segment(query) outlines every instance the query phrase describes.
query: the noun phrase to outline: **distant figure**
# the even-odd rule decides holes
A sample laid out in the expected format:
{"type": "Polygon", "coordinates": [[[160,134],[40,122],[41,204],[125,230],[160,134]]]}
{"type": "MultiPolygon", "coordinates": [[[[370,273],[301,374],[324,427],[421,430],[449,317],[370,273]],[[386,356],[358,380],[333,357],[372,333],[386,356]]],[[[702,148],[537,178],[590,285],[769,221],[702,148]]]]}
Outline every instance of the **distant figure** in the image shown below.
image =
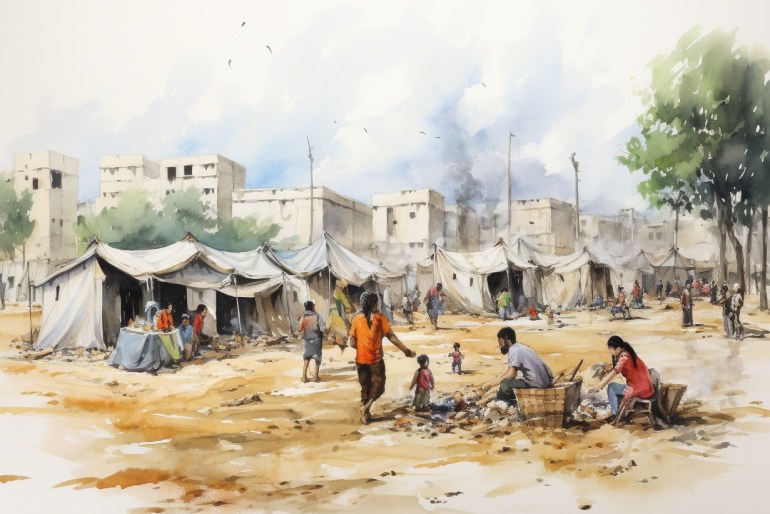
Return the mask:
{"type": "Polygon", "coordinates": [[[443,309],[443,298],[446,296],[443,292],[443,287],[442,283],[437,283],[435,287],[431,287],[425,295],[424,299],[430,320],[435,330],[438,330],[437,321],[438,317],[443,309]]]}
{"type": "Polygon", "coordinates": [[[656,285],[656,298],[659,300],[663,300],[664,296],[663,295],[663,284],[662,279],[659,278],[656,285]]]}
{"type": "Polygon", "coordinates": [[[448,355],[452,360],[452,373],[456,370],[458,374],[462,374],[462,363],[464,356],[461,352],[460,349],[461,346],[459,342],[455,342],[453,346],[453,351],[448,355]]]}
{"type": "Polygon", "coordinates": [[[723,284],[720,289],[720,294],[717,300],[716,304],[722,306],[722,312],[723,324],[726,338],[732,338],[734,333],[733,316],[731,306],[731,295],[727,284],[723,284]]]}
{"type": "Polygon", "coordinates": [[[639,309],[644,307],[643,302],[643,293],[640,286],[639,281],[635,279],[632,291],[632,308],[639,309]]]}
{"type": "Polygon", "coordinates": [[[201,356],[199,349],[201,345],[206,337],[203,333],[204,320],[208,312],[207,307],[203,304],[199,304],[196,309],[193,321],[193,342],[190,354],[186,356],[187,360],[201,356]]]}
{"type": "Polygon", "coordinates": [[[383,312],[391,325],[394,323],[392,307],[390,297],[390,286],[386,285],[381,294],[382,296],[382,300],[383,312]]]}
{"type": "Polygon", "coordinates": [[[614,319],[617,313],[622,314],[623,318],[627,320],[630,316],[626,304],[626,298],[623,286],[618,286],[617,303],[610,308],[610,312],[614,319]]]}
{"type": "Polygon", "coordinates": [[[510,298],[510,294],[507,289],[502,289],[498,294],[496,300],[498,311],[499,319],[505,321],[506,317],[509,310],[510,298]]]}
{"type": "Polygon", "coordinates": [[[682,324],[683,327],[688,327],[693,325],[693,304],[691,288],[691,282],[687,279],[680,298],[683,319],[682,324]]]}
{"type": "Polygon", "coordinates": [[[2,306],[1,306],[0,310],[4,310],[5,308],[5,292],[6,288],[5,281],[3,277],[2,273],[0,273],[0,302],[2,306]]]}
{"type": "Polygon", "coordinates": [[[409,293],[405,292],[402,299],[402,311],[408,323],[408,324],[412,325],[414,323],[413,318],[413,308],[411,299],[409,297],[409,293]]]}
{"type": "Polygon", "coordinates": [[[668,281],[666,281],[665,290],[665,296],[668,297],[671,295],[672,289],[671,283],[668,281]]]}
{"type": "Polygon", "coordinates": [[[671,293],[674,297],[678,298],[680,297],[682,292],[682,288],[678,278],[679,277],[675,278],[675,279],[671,293]]]}
{"type": "Polygon", "coordinates": [[[413,312],[415,312],[419,311],[420,304],[421,300],[421,292],[419,287],[420,286],[416,284],[413,292],[412,299],[412,308],[413,312]]]}
{"type": "Polygon", "coordinates": [[[188,353],[192,354],[193,336],[193,328],[190,324],[189,315],[185,313],[181,317],[181,322],[178,330],[182,344],[182,349],[183,355],[187,355],[188,353]]]}
{"type": "Polygon", "coordinates": [[[733,320],[732,319],[733,329],[733,337],[736,339],[742,339],[744,334],[744,329],[740,317],[741,309],[744,303],[743,296],[743,288],[738,283],[734,283],[732,289],[731,308],[733,320]]]}
{"type": "Polygon", "coordinates": [[[711,287],[708,281],[703,281],[701,289],[701,295],[706,296],[710,296],[711,294],[711,287]]]}
{"type": "Polygon", "coordinates": [[[333,293],[333,298],[336,306],[337,312],[344,322],[346,327],[346,331],[350,331],[351,323],[349,317],[353,310],[345,290],[348,284],[344,279],[338,278],[335,283],[335,289],[333,293]]]}
{"type": "Polygon", "coordinates": [[[308,382],[307,372],[310,360],[314,360],[316,365],[315,367],[314,382],[320,382],[320,377],[319,372],[322,359],[322,343],[325,330],[324,322],[319,313],[315,311],[315,305],[313,301],[309,300],[304,303],[305,311],[300,319],[299,330],[304,342],[302,381],[308,382]]]}
{"type": "Polygon", "coordinates": [[[710,302],[713,306],[717,304],[717,299],[719,291],[718,289],[716,280],[712,279],[711,284],[711,297],[710,302]]]}
{"type": "Polygon", "coordinates": [[[426,354],[422,354],[417,357],[419,367],[415,372],[409,389],[415,389],[415,396],[413,401],[413,405],[416,412],[425,412],[430,410],[430,391],[435,388],[435,383],[433,375],[429,368],[429,358],[426,354]]]}

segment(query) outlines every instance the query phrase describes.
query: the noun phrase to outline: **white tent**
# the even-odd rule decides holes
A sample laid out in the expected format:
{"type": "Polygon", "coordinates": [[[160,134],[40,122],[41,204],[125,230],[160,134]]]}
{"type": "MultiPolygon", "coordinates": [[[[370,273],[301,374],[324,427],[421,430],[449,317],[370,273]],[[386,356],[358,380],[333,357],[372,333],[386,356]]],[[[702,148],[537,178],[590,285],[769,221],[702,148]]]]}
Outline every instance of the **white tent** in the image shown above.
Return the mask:
{"type": "Polygon", "coordinates": [[[508,289],[514,291],[513,300],[517,300],[518,292],[528,297],[535,293],[535,285],[525,280],[524,271],[536,269],[535,265],[527,262],[509,251],[504,244],[500,243],[484,251],[468,253],[450,252],[435,246],[433,262],[435,281],[442,283],[444,292],[448,295],[451,309],[460,309],[472,312],[494,312],[496,308],[494,298],[499,290],[508,289]]]}
{"type": "Polygon", "coordinates": [[[293,251],[282,251],[264,246],[266,256],[288,274],[305,280],[308,287],[308,296],[316,305],[316,311],[327,314],[331,305],[335,279],[342,278],[349,284],[347,293],[350,300],[355,303],[360,293],[365,290],[376,291],[380,285],[391,285],[391,301],[395,303],[403,293],[405,275],[401,272],[394,272],[381,265],[355,254],[338,243],[328,233],[323,233],[314,243],[302,249],[293,251]]]}
{"type": "Polygon", "coordinates": [[[207,321],[204,331],[215,332],[216,291],[235,298],[254,298],[258,303],[255,315],[265,331],[280,332],[293,329],[287,306],[285,315],[275,315],[273,304],[287,303],[288,289],[294,290],[291,298],[297,297],[306,288],[303,281],[289,276],[265,256],[262,249],[238,254],[218,251],[191,240],[185,240],[159,249],[134,251],[120,250],[98,242],[93,243],[83,256],[33,285],[42,291],[43,316],[40,335],[34,348],[77,346],[87,348],[105,348],[105,339],[115,338],[121,324],[142,310],[145,300],[155,299],[157,291],[164,284],[175,284],[188,290],[188,308],[195,306],[193,291],[198,293],[198,302],[207,306],[212,315],[207,321]],[[103,285],[96,289],[83,286],[86,271],[103,285]],[[91,313],[99,312],[97,321],[91,313]],[[94,323],[99,329],[89,328],[94,323]],[[73,334],[82,334],[73,340],[73,334]],[[72,327],[63,332],[62,327],[72,327]],[[277,294],[279,289],[283,291],[283,295],[277,294]],[[283,302],[277,301],[282,296],[283,302]]]}
{"type": "Polygon", "coordinates": [[[621,267],[608,256],[602,254],[595,250],[586,247],[574,253],[560,258],[560,262],[553,268],[553,273],[549,279],[549,289],[558,291],[558,300],[554,302],[566,309],[590,303],[595,296],[599,295],[606,299],[614,298],[614,290],[619,283],[621,267]]]}

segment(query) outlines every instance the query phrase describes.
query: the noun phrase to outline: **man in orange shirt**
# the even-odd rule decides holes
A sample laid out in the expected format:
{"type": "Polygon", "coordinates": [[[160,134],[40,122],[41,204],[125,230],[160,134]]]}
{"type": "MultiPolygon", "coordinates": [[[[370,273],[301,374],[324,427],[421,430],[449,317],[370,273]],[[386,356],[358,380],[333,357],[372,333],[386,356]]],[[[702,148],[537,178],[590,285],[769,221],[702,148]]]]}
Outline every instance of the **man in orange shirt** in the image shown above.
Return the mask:
{"type": "Polygon", "coordinates": [[[168,304],[167,308],[159,313],[157,321],[157,328],[159,331],[163,331],[167,332],[172,330],[174,326],[172,314],[173,308],[172,304],[168,304]]]}
{"type": "Polygon", "coordinates": [[[371,418],[370,410],[374,402],[384,393],[386,376],[383,354],[382,340],[385,336],[408,357],[412,357],[416,355],[415,351],[406,347],[394,333],[386,317],[380,313],[378,308],[379,298],[375,293],[366,292],[361,295],[361,305],[362,311],[352,320],[350,334],[356,349],[356,368],[361,388],[361,420],[363,424],[368,424],[371,418]]]}

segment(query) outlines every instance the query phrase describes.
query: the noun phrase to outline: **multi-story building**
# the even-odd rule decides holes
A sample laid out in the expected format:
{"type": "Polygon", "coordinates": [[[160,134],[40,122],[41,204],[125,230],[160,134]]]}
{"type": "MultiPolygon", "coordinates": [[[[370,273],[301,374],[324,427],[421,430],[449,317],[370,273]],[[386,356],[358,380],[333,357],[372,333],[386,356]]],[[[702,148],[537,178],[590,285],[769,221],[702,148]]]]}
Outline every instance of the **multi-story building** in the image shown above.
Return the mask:
{"type": "Polygon", "coordinates": [[[35,224],[32,234],[24,245],[24,259],[29,260],[46,260],[53,264],[74,259],[76,255],[76,245],[75,228],[77,220],[77,208],[79,160],[53,151],[29,152],[21,152],[14,154],[13,174],[13,186],[18,195],[28,190],[32,195],[31,217],[35,224]]]}
{"type": "Polygon", "coordinates": [[[444,246],[444,220],[445,213],[444,198],[440,193],[428,188],[387,193],[374,194],[372,198],[373,220],[373,244],[377,258],[393,269],[398,269],[412,265],[415,261],[430,256],[434,242],[444,246]]]}
{"type": "Polygon", "coordinates": [[[479,250],[480,244],[481,226],[479,217],[475,211],[469,207],[462,204],[449,205],[445,207],[444,228],[445,249],[457,252],[474,252],[479,250]]]}
{"type": "Polygon", "coordinates": [[[153,201],[157,201],[157,191],[151,189],[156,182],[160,175],[160,165],[141,154],[105,156],[100,158],[99,166],[100,170],[100,193],[96,203],[97,211],[116,206],[121,194],[128,189],[146,189],[153,197],[153,201]]]}
{"type": "Polygon", "coordinates": [[[296,249],[306,246],[321,235],[322,231],[326,231],[338,242],[344,246],[368,256],[372,239],[372,208],[365,204],[343,196],[325,187],[314,187],[312,191],[312,226],[311,222],[311,188],[271,189],[242,189],[234,191],[232,195],[232,216],[237,217],[253,217],[262,222],[276,223],[281,229],[274,239],[279,245],[291,249],[296,249]]]}
{"type": "Polygon", "coordinates": [[[211,209],[212,215],[225,219],[230,219],[233,215],[233,192],[237,190],[243,190],[245,186],[245,167],[218,154],[182,157],[162,159],[160,163],[160,176],[157,181],[156,189],[161,199],[173,192],[193,187],[197,188],[201,192],[202,202],[211,209]]]}
{"type": "Polygon", "coordinates": [[[529,200],[515,200],[511,206],[511,234],[513,238],[518,234],[529,235],[536,239],[541,248],[556,255],[565,255],[575,251],[575,226],[576,218],[574,205],[551,198],[529,200]]]}
{"type": "Polygon", "coordinates": [[[580,219],[580,234],[582,244],[595,245],[601,241],[603,242],[620,243],[623,227],[620,219],[614,219],[599,215],[589,214],[581,214],[580,219]]]}

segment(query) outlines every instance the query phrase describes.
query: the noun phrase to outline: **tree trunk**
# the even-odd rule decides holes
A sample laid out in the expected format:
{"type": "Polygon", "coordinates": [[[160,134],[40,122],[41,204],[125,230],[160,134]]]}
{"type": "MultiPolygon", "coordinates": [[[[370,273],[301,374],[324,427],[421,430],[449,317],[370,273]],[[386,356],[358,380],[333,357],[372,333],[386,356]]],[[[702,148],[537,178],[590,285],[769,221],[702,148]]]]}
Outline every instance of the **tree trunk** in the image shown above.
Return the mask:
{"type": "Polygon", "coordinates": [[[761,210],[761,260],[760,269],[759,292],[759,307],[761,311],[768,311],[768,303],[766,281],[767,255],[767,235],[768,213],[768,206],[763,206],[761,210]]]}
{"type": "Polygon", "coordinates": [[[724,209],[722,205],[721,200],[717,197],[715,201],[717,216],[717,224],[719,232],[719,270],[721,278],[721,283],[726,284],[728,283],[728,271],[726,253],[726,239],[727,239],[724,219],[725,219],[724,209]]]}
{"type": "Polygon", "coordinates": [[[752,279],[751,272],[751,255],[752,239],[754,227],[754,212],[748,217],[748,225],[746,226],[747,232],[746,234],[744,268],[746,275],[744,279],[746,286],[745,290],[746,294],[750,293],[752,279]]]}
{"type": "Polygon", "coordinates": [[[744,255],[744,249],[738,237],[736,236],[734,223],[732,217],[731,207],[729,214],[725,208],[725,229],[734,249],[736,260],[738,282],[743,291],[745,291],[744,255]]]}

